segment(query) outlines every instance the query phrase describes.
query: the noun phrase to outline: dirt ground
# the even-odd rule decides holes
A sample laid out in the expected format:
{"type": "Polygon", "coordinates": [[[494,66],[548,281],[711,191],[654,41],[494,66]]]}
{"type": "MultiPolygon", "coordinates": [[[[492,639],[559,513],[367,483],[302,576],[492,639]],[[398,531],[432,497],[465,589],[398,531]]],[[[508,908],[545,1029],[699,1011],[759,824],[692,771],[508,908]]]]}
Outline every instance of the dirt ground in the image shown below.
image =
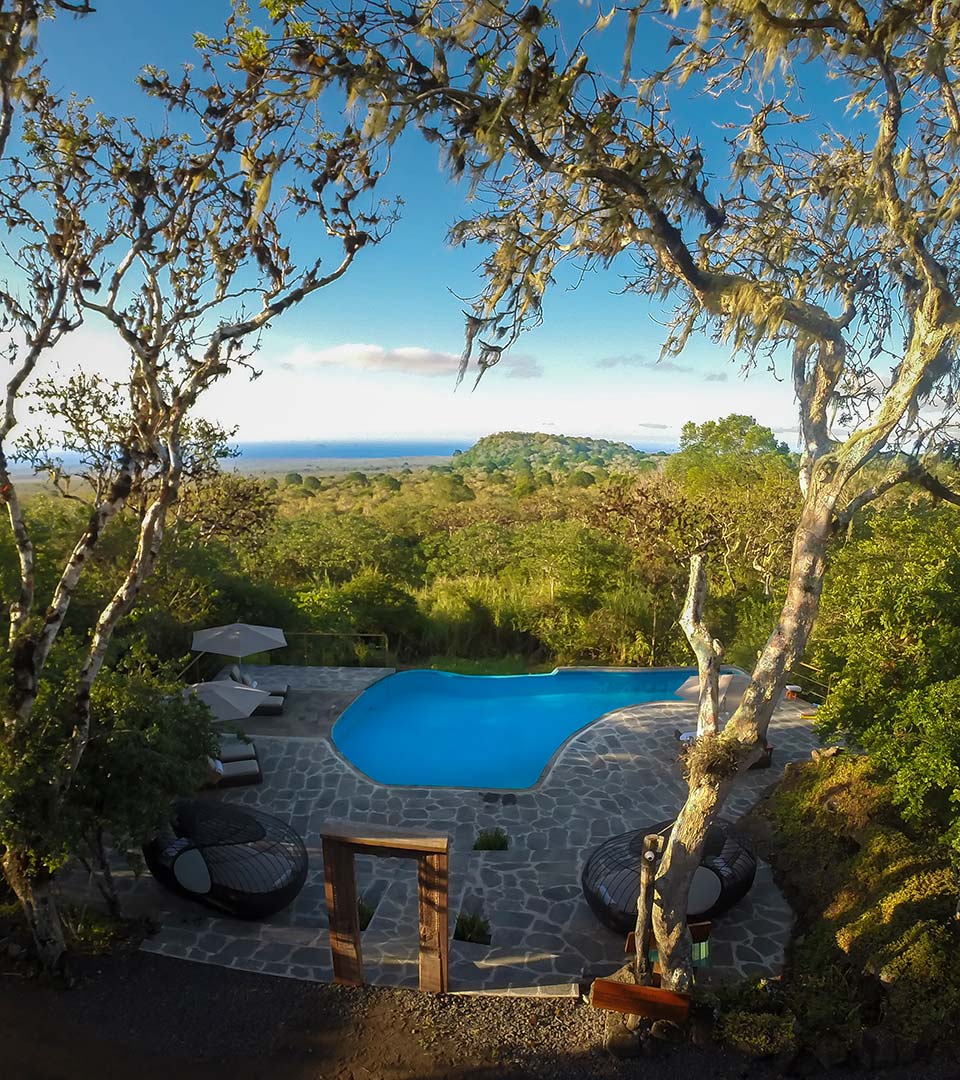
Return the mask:
{"type": "MultiPolygon", "coordinates": [[[[136,953],[78,960],[76,987],[66,990],[12,971],[0,972],[0,1075],[6,1080],[75,1080],[131,1077],[140,1080],[407,1080],[491,1080],[503,1078],[698,1080],[766,1079],[781,1075],[774,1066],[724,1054],[715,1048],[663,1047],[656,1054],[625,1062],[615,1061],[602,1050],[603,1015],[576,1001],[426,996],[410,991],[350,989],[261,976],[136,953]]],[[[869,1075],[894,1080],[956,1080],[960,1067],[942,1062],[869,1075]]]]}

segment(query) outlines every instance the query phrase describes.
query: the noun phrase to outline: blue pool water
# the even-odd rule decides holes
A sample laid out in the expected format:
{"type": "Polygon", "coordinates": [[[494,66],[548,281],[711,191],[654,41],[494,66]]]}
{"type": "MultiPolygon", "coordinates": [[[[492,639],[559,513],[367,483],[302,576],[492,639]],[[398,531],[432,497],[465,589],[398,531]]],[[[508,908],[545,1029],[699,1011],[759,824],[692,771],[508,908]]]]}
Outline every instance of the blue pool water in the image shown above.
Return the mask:
{"type": "Polygon", "coordinates": [[[441,671],[417,670],[399,672],[372,685],[347,708],[333,727],[333,741],[340,752],[360,770],[381,784],[519,789],[534,785],[557,749],[576,731],[610,711],[630,705],[670,699],[695,669],[650,670],[631,671],[559,670],[543,675],[499,676],[464,676],[441,671]]]}

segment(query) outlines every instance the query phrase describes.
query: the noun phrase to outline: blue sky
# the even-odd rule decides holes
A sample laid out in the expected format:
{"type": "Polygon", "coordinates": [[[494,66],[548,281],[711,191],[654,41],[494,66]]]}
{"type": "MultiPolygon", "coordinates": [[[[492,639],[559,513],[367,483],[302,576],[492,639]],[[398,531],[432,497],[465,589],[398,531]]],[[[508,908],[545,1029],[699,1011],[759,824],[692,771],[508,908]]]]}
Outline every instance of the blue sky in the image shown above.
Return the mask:
{"type": "MultiPolygon", "coordinates": [[[[454,394],[453,366],[462,346],[461,304],[449,289],[466,296],[476,291],[478,250],[450,249],[444,233],[464,208],[465,190],[452,185],[441,172],[435,148],[413,137],[399,146],[384,192],[403,195],[403,217],[381,246],[366,251],[344,279],[279,320],[266,335],[258,359],[263,375],[253,384],[241,373],[229,377],[211,391],[200,411],[238,429],[240,440],[392,438],[449,438],[466,441],[496,430],[540,430],[622,439],[638,444],[674,443],[683,421],[710,419],[733,411],[751,413],[793,443],[796,414],[789,386],[761,370],[744,379],[724,348],[703,340],[693,342],[681,359],[657,365],[668,311],[634,295],[617,295],[622,283],[614,272],[592,273],[576,291],[558,287],[546,299],[544,326],[523,338],[500,367],[490,371],[474,394],[465,386],[454,394]]],[[[82,20],[61,17],[41,30],[53,85],[92,97],[100,110],[122,116],[143,108],[134,80],[141,65],[151,62],[172,71],[192,59],[194,31],[218,32],[229,5],[223,0],[100,0],[96,15],[82,20]]],[[[108,330],[89,325],[64,346],[61,362],[88,362],[93,355],[102,371],[123,370],[125,353],[108,330]]],[[[595,18],[597,8],[565,0],[554,9],[578,22],[595,18]]],[[[635,60],[655,64],[663,55],[644,55],[651,41],[640,34],[635,60]]],[[[617,51],[623,38],[614,25],[608,32],[617,51]]]]}

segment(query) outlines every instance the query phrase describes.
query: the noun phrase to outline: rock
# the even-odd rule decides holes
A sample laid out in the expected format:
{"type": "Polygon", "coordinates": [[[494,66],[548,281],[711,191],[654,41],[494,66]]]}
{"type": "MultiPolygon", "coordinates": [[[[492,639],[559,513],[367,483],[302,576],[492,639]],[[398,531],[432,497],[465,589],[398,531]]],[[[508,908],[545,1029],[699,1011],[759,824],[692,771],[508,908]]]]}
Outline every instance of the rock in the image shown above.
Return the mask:
{"type": "Polygon", "coordinates": [[[798,1057],[798,1051],[796,1047],[791,1047],[778,1053],[769,1059],[770,1064],[774,1071],[774,1075],[779,1076],[786,1076],[791,1074],[794,1065],[798,1057]]]}
{"type": "Polygon", "coordinates": [[[839,1038],[823,1035],[808,1047],[816,1059],[824,1069],[829,1069],[840,1065],[847,1060],[849,1053],[848,1047],[839,1038]]]}
{"type": "Polygon", "coordinates": [[[811,751],[811,757],[814,762],[818,762],[822,760],[827,760],[834,757],[843,752],[843,748],[835,745],[818,749],[816,748],[811,751]]]}
{"type": "Polygon", "coordinates": [[[817,1059],[809,1049],[805,1048],[797,1053],[790,1068],[790,1074],[797,1076],[811,1076],[820,1071],[820,1065],[817,1059]]]}
{"type": "Polygon", "coordinates": [[[648,1038],[642,1041],[641,1046],[642,1053],[646,1056],[654,1056],[659,1053],[663,1045],[662,1041],[652,1038],[648,1038]]]}
{"type": "Polygon", "coordinates": [[[628,1059],[638,1057],[641,1052],[641,1042],[637,1033],[629,1029],[618,1014],[608,1014],[604,1034],[604,1047],[613,1056],[619,1059],[628,1059]]]}
{"type": "Polygon", "coordinates": [[[897,1064],[901,1059],[899,1040],[891,1033],[881,1028],[873,1028],[863,1032],[855,1052],[858,1060],[863,1066],[871,1068],[881,1068],[897,1064]]]}
{"type": "Polygon", "coordinates": [[[696,1015],[692,1013],[690,1020],[690,1040],[695,1046],[702,1047],[713,1045],[713,1021],[711,1016],[696,1015]]]}
{"type": "Polygon", "coordinates": [[[679,1043],[685,1041],[684,1033],[681,1027],[672,1021],[664,1019],[658,1019],[653,1022],[650,1029],[650,1036],[661,1041],[671,1043],[679,1043]]]}
{"type": "Polygon", "coordinates": [[[12,942],[6,946],[6,951],[8,958],[16,960],[23,956],[25,952],[24,948],[15,942],[12,942]]]}

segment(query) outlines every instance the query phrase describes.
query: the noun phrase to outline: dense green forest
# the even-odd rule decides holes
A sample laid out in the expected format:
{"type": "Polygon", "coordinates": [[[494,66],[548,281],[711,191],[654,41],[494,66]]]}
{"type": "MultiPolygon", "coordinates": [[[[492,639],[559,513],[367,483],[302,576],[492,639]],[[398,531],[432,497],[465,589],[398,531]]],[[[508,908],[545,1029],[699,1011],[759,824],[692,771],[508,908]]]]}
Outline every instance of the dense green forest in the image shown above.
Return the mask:
{"type": "MultiPolygon", "coordinates": [[[[512,432],[488,437],[447,464],[371,475],[356,471],[334,477],[288,475],[264,481],[227,470],[186,491],[167,537],[159,568],[113,646],[113,667],[140,651],[184,667],[194,628],[238,620],[283,626],[291,645],[264,658],[277,662],[433,666],[480,672],[543,670],[559,664],[689,665],[693,659],[678,623],[690,553],[707,552],[710,570],[709,622],[731,662],[748,668],[778,617],[798,505],[794,458],[772,433],[745,416],[735,416],[685,428],[678,453],[648,457],[611,442],[512,432]]],[[[901,806],[918,818],[932,812],[956,844],[960,767],[957,669],[960,665],[960,517],[925,494],[905,489],[877,503],[836,540],[818,631],[808,656],[814,677],[831,688],[821,720],[825,733],[862,742],[896,781],[901,806]]],[[[71,607],[68,624],[80,633],[122,575],[135,533],[134,512],[105,539],[71,607]]],[[[86,509],[75,502],[40,493],[29,501],[29,517],[44,556],[37,575],[52,578],[86,509]]],[[[5,536],[1,552],[5,603],[16,583],[14,554],[5,536]]],[[[220,661],[209,656],[199,670],[212,675],[220,661]]]]}
{"type": "MultiPolygon", "coordinates": [[[[209,478],[183,495],[158,568],[114,645],[114,666],[135,649],[184,666],[193,628],[236,620],[281,625],[290,647],[270,655],[272,662],[438,666],[464,671],[524,671],[575,663],[656,665],[689,664],[693,660],[677,620],[687,582],[687,559],[695,550],[708,553],[710,570],[709,624],[726,649],[725,660],[748,668],[773,627],[782,597],[798,503],[793,456],[772,433],[745,416],[685,427],[678,453],[645,456],[617,443],[516,432],[490,436],[446,465],[368,475],[358,471],[332,477],[290,475],[263,481],[230,471],[209,478]]],[[[818,632],[808,656],[816,678],[832,687],[821,721],[830,736],[849,736],[869,747],[898,784],[902,806],[919,817],[933,811],[956,843],[956,805],[960,784],[956,673],[960,659],[960,517],[928,496],[905,489],[870,508],[836,541],[818,632]]],[[[69,623],[80,632],[120,577],[135,532],[133,516],[106,538],[71,608],[69,623]]],[[[85,509],[76,503],[39,493],[28,508],[44,559],[37,573],[52,576],[85,509]]],[[[2,548],[4,600],[16,582],[13,551],[2,548]]],[[[220,662],[210,656],[206,674],[220,662]]]]}

